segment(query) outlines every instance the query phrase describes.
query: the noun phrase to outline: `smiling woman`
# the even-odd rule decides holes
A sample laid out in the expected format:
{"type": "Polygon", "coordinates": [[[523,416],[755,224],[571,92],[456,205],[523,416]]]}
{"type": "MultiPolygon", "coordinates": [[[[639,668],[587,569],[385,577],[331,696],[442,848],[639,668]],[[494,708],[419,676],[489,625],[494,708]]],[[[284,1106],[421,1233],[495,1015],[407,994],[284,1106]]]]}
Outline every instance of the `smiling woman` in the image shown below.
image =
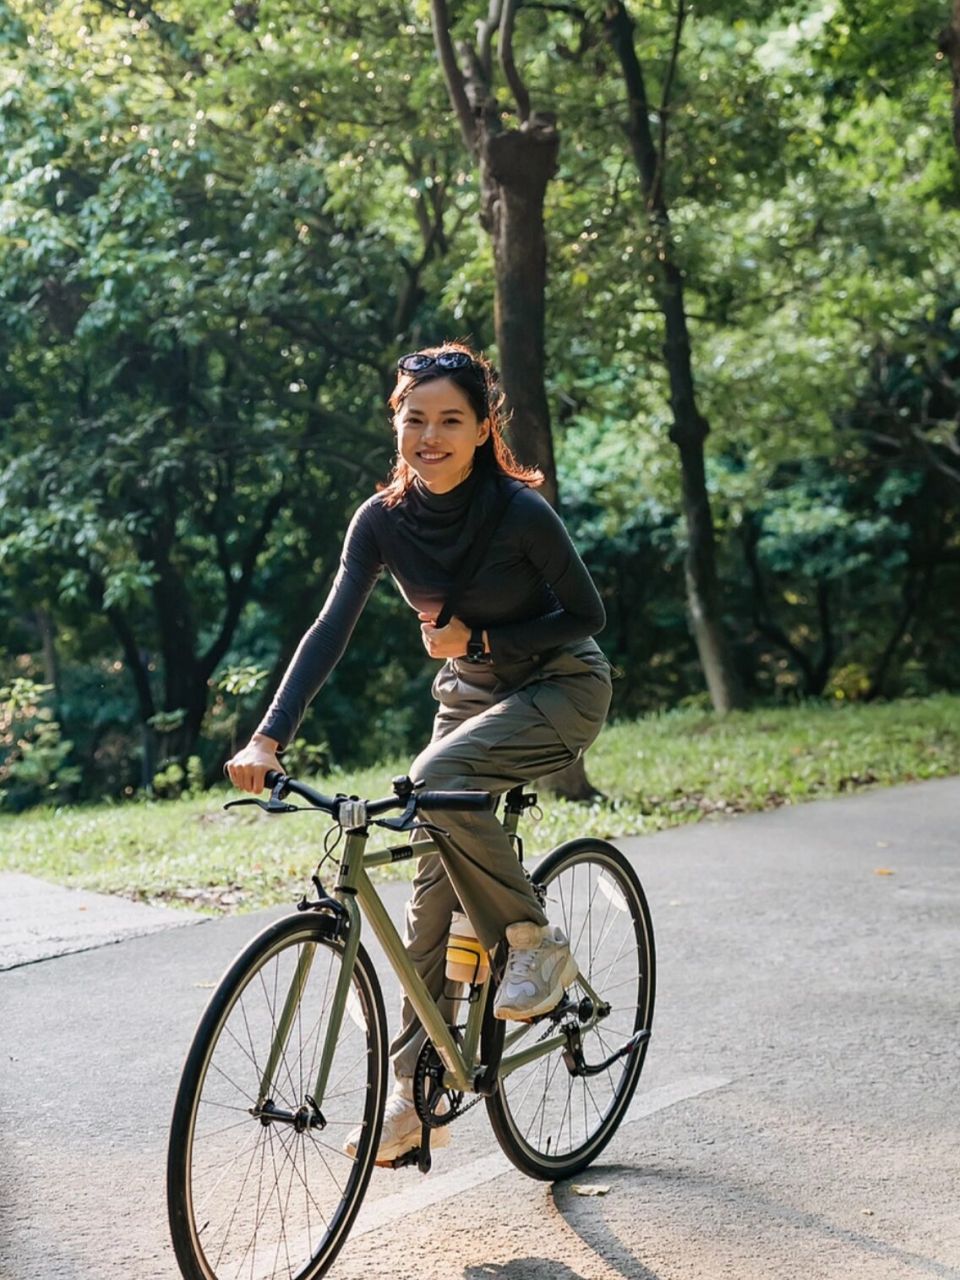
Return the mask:
{"type": "MultiPolygon", "coordinates": [[[[228,766],[234,784],[251,792],[261,791],[267,770],[281,768],[276,752],[292,738],[308,705],[340,658],[376,580],[386,567],[420,620],[422,643],[431,657],[444,660],[432,687],[439,705],[431,742],[410,767],[410,776],[436,790],[482,789],[498,794],[567,766],[594,740],[604,721],[610,700],[609,665],[591,637],[605,624],[600,598],[560,519],[534,489],[543,481],[539,471],[519,466],[502,438],[502,394],[489,361],[463,344],[447,343],[402,357],[390,402],[397,439],[397,459],[387,484],[358,509],[347,532],[339,572],[318,619],[304,637],[258,732],[228,766]]],[[[444,953],[453,911],[464,910],[484,948],[492,951],[506,940],[508,956],[493,1010],[498,1018],[524,1020],[552,1010],[579,971],[565,935],[549,923],[508,837],[493,812],[444,812],[434,839],[439,852],[421,858],[407,911],[405,943],[422,978],[450,1021],[454,1004],[444,997],[444,953]]],[[[401,1029],[392,1046],[397,1085],[388,1101],[378,1162],[389,1162],[418,1144],[421,1124],[413,1102],[412,1081],[425,1037],[410,1005],[404,1004],[401,1029]]],[[[438,1128],[433,1143],[441,1146],[450,1129],[438,1128]]]]}
{"type": "Polygon", "coordinates": [[[465,479],[473,468],[477,447],[485,442],[490,433],[489,417],[479,421],[465,393],[448,378],[412,386],[395,417],[399,456],[432,493],[445,493],[465,479]]]}
{"type": "Polygon", "coordinates": [[[462,344],[450,343],[402,356],[398,362],[398,381],[389,401],[398,435],[398,458],[386,490],[386,503],[392,507],[409,492],[415,476],[434,493],[444,492],[461,481],[474,469],[497,472],[537,488],[543,482],[542,472],[535,468],[524,468],[517,462],[503,439],[504,399],[491,364],[481,355],[462,344]],[[462,441],[464,448],[457,458],[463,465],[457,474],[453,465],[433,470],[429,455],[453,451],[462,441]]]}

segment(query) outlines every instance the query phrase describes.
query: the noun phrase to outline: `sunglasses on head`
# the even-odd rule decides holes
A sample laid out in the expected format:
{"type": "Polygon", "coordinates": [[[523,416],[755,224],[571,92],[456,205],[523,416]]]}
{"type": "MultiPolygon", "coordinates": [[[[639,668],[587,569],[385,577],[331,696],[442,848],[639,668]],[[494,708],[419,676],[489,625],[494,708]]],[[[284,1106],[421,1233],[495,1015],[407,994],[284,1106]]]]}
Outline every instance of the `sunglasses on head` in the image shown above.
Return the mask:
{"type": "Polygon", "coordinates": [[[400,357],[397,363],[398,371],[409,374],[417,374],[433,366],[442,369],[451,370],[471,366],[475,363],[469,354],[456,350],[452,350],[431,354],[420,352],[411,353],[400,357]]]}

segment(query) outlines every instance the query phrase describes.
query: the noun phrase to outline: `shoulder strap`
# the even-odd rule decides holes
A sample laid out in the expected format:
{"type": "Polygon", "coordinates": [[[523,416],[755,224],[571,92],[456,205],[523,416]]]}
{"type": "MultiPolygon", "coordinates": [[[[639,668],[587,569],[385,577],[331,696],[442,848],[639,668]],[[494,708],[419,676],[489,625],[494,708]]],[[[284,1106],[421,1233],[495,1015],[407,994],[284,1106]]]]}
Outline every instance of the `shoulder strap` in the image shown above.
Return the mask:
{"type": "Polygon", "coordinates": [[[487,551],[491,539],[513,498],[522,486],[501,482],[497,487],[497,495],[470,548],[459,565],[443,606],[434,624],[437,629],[447,626],[460,597],[475,575],[487,551]]]}

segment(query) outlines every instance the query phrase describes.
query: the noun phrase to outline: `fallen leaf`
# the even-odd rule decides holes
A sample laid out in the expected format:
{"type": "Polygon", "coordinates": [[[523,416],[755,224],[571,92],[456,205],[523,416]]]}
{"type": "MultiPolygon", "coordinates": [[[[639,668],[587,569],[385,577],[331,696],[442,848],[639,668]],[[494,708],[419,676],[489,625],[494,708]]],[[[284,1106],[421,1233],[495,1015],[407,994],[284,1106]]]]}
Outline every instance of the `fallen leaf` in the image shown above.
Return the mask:
{"type": "Polygon", "coordinates": [[[895,871],[891,869],[882,867],[874,869],[874,874],[881,876],[891,876],[895,875],[895,871]]]}
{"type": "Polygon", "coordinates": [[[596,1196],[608,1194],[610,1190],[609,1185],[593,1184],[571,1184],[571,1193],[580,1196],[596,1196]]]}

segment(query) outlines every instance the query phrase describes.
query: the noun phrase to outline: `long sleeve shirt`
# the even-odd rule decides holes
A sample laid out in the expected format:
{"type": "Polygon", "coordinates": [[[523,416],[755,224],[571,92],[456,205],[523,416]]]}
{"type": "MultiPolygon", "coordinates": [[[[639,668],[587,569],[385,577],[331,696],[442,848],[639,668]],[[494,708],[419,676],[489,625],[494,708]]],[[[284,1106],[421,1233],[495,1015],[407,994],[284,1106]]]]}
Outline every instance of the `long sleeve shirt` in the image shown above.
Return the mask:
{"type": "MultiPolygon", "coordinates": [[[[385,492],[372,496],[356,511],[345,536],[338,573],[319,616],[303,637],[258,731],[285,745],[292,739],[308,706],[341,658],[371,591],[386,567],[413,611],[437,614],[447,597],[458,567],[493,501],[490,481],[475,472],[447,494],[433,494],[417,481],[396,505],[387,505],[385,492]]],[[[500,479],[515,490],[473,580],[460,592],[454,613],[469,627],[487,630],[493,669],[523,661],[598,633],[606,620],[601,599],[559,516],[538,493],[517,481],[500,479]]]]}

